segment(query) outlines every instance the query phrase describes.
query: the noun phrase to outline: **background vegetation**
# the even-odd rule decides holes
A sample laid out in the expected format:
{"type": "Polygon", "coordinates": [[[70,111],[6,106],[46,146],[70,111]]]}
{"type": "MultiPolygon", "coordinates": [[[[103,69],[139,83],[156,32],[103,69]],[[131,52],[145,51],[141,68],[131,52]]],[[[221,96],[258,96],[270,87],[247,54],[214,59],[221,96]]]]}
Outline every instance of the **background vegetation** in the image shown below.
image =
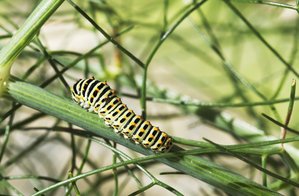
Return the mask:
{"type": "Polygon", "coordinates": [[[2,0],[0,4],[0,92],[3,96],[0,101],[1,138],[0,161],[0,195],[40,195],[44,194],[59,195],[126,195],[130,194],[209,195],[298,195],[299,164],[298,133],[296,82],[298,78],[298,46],[299,38],[298,1],[206,0],[199,1],[165,0],[140,1],[136,0],[116,1],[95,0],[77,1],[68,0],[16,1],[2,0]],[[109,83],[129,106],[174,137],[175,145],[169,153],[155,154],[115,134],[94,114],[86,112],[70,100],[69,86],[80,78],[92,77],[109,83]]]}

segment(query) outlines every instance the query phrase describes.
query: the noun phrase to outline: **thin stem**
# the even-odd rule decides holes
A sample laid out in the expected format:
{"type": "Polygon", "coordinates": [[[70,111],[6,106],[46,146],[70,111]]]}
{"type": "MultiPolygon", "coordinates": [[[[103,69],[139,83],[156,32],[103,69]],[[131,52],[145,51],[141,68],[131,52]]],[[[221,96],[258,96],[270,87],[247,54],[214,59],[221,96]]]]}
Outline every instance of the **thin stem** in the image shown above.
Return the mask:
{"type": "Polygon", "coordinates": [[[282,181],[292,185],[296,187],[299,187],[299,183],[287,178],[285,178],[280,175],[270,171],[264,168],[252,161],[246,157],[233,152],[220,145],[217,144],[207,139],[204,139],[214,145],[225,152],[226,152],[243,161],[249,164],[257,169],[282,181]]]}
{"type": "Polygon", "coordinates": [[[0,157],[0,164],[1,162],[6,149],[7,144],[9,139],[10,133],[10,126],[6,126],[5,131],[4,138],[3,136],[4,141],[2,147],[1,146],[0,157]]]}
{"type": "Polygon", "coordinates": [[[129,195],[129,196],[133,196],[138,195],[144,192],[149,189],[155,185],[155,183],[151,182],[151,183],[134,192],[130,194],[129,195]]]}
{"type": "MultiPolygon", "coordinates": [[[[266,169],[267,163],[267,161],[268,155],[263,155],[261,158],[262,162],[261,160],[262,164],[262,166],[265,170],[266,169]]],[[[267,187],[267,174],[265,173],[262,174],[263,182],[263,186],[267,187]]]]}
{"type": "Polygon", "coordinates": [[[268,5],[272,6],[277,7],[285,8],[297,11],[298,13],[298,7],[288,4],[284,3],[275,2],[264,0],[232,0],[234,1],[242,3],[248,3],[246,2],[253,4],[251,3],[261,4],[268,5]]]}
{"type": "Polygon", "coordinates": [[[103,29],[90,17],[78,6],[71,0],[67,0],[70,4],[72,6],[83,16],[104,36],[107,40],[113,44],[134,61],[140,66],[143,68],[145,67],[144,63],[140,60],[133,54],[126,49],[121,45],[111,36],[103,29]]]}
{"type": "MultiPolygon", "coordinates": [[[[112,169],[114,180],[114,188],[113,195],[116,196],[120,193],[118,191],[119,185],[117,172],[117,168],[113,168],[115,169],[112,169]]],[[[117,158],[116,154],[113,154],[113,156],[112,160],[113,164],[116,164],[117,162],[117,158]]],[[[114,143],[114,148],[116,147],[116,143],[114,143]]]]}
{"type": "Polygon", "coordinates": [[[283,58],[277,51],[277,50],[272,47],[265,39],[255,28],[242,14],[229,0],[226,0],[224,1],[233,12],[243,21],[254,34],[274,55],[276,57],[282,62],[284,66],[292,72],[295,76],[299,78],[299,73],[283,58]]]}
{"type": "Polygon", "coordinates": [[[92,139],[88,138],[86,148],[84,153],[84,157],[83,158],[80,166],[77,172],[79,173],[77,174],[81,174],[85,164],[88,158],[88,156],[91,144],[91,140],[92,139]]]}
{"type": "Polygon", "coordinates": [[[143,118],[146,119],[146,99],[147,79],[147,74],[149,65],[151,62],[156,53],[160,47],[164,42],[174,31],[190,14],[204,4],[207,0],[203,0],[195,4],[184,13],[183,14],[174,24],[173,26],[168,29],[168,31],[167,31],[161,35],[161,37],[152,50],[149,55],[145,63],[142,81],[141,94],[141,110],[143,118]]]}
{"type": "MultiPolygon", "coordinates": [[[[288,107],[287,113],[284,124],[286,126],[288,126],[289,123],[291,118],[294,105],[294,101],[296,92],[296,80],[293,80],[291,86],[290,99],[288,107]]],[[[284,139],[285,139],[287,132],[285,128],[281,127],[281,138],[284,139]]],[[[282,146],[283,148],[283,143],[282,146]]]]}
{"type": "MultiPolygon", "coordinates": [[[[205,108],[231,108],[246,107],[251,106],[249,107],[263,106],[267,106],[270,104],[280,104],[291,101],[290,100],[290,98],[284,98],[272,100],[260,101],[255,102],[227,103],[222,103],[208,102],[195,99],[181,99],[176,97],[178,96],[174,96],[174,97],[165,98],[153,97],[146,97],[146,100],[149,101],[160,103],[164,103],[183,106],[187,106],[205,108]]],[[[123,93],[122,91],[120,94],[127,97],[134,98],[138,99],[140,96],[128,93],[123,93]]],[[[299,100],[299,97],[294,97],[294,100],[299,100]]]]}

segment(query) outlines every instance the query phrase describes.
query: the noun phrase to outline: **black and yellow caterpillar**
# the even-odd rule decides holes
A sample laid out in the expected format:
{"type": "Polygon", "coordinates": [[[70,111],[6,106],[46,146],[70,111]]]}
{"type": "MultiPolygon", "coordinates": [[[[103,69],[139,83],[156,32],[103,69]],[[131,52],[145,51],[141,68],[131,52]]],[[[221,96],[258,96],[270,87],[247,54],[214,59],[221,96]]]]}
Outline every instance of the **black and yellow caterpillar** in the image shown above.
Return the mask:
{"type": "Polygon", "coordinates": [[[98,114],[105,122],[105,124],[112,127],[116,133],[120,133],[126,138],[132,139],[136,143],[141,145],[146,148],[151,148],[155,152],[163,152],[167,151],[171,148],[172,144],[172,138],[162,131],[157,127],[153,126],[149,121],[145,120],[140,116],[135,114],[132,110],[127,107],[110,87],[106,82],[101,82],[92,78],[88,79],[81,79],[78,81],[71,87],[72,99],[82,107],[86,109],[90,112],[94,112],[98,114]]]}

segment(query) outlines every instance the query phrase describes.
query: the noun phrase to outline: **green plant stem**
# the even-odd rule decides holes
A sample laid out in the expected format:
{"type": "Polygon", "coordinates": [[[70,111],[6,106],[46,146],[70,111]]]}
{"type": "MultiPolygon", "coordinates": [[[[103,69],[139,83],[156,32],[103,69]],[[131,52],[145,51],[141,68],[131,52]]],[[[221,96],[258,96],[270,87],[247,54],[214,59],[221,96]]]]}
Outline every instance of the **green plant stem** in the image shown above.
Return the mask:
{"type": "Polygon", "coordinates": [[[263,113],[262,112],[262,116],[266,118],[268,120],[279,126],[281,127],[279,128],[282,128],[294,133],[299,135],[299,131],[295,130],[291,128],[290,128],[283,123],[280,122],[267,115],[263,113]]]}
{"type": "Polygon", "coordinates": [[[1,163],[6,147],[9,139],[10,133],[11,126],[10,128],[10,126],[6,126],[5,131],[4,138],[3,136],[4,141],[1,147],[0,154],[0,163],[1,163]]]}
{"type": "Polygon", "coordinates": [[[101,33],[104,37],[118,48],[125,54],[138,64],[139,66],[144,67],[144,63],[141,61],[130,52],[121,45],[111,36],[102,28],[90,17],[78,6],[71,0],[67,0],[71,6],[72,6],[83,16],[101,33]]]}
{"type": "Polygon", "coordinates": [[[291,9],[297,11],[298,11],[298,8],[295,6],[289,4],[276,2],[269,1],[263,0],[234,0],[232,1],[243,3],[250,3],[250,4],[254,3],[259,4],[263,4],[271,6],[284,8],[291,9]]]}
{"type": "MultiPolygon", "coordinates": [[[[70,194],[73,189],[75,190],[76,196],[79,196],[80,194],[80,192],[77,185],[76,186],[76,181],[72,181],[72,182],[69,186],[69,190],[67,194],[65,195],[72,195],[70,194]]],[[[68,175],[68,179],[73,178],[73,175],[71,171],[70,171],[68,175]]]]}
{"type": "Polygon", "coordinates": [[[242,14],[229,0],[226,0],[224,1],[233,12],[245,23],[248,27],[256,36],[274,55],[275,56],[279,59],[288,70],[292,72],[295,76],[299,78],[299,73],[278,53],[277,50],[272,47],[265,39],[254,27],[242,14]]]}
{"type": "MultiPolygon", "coordinates": [[[[296,80],[293,80],[292,83],[291,88],[290,99],[288,108],[287,112],[287,116],[286,116],[284,125],[287,126],[288,126],[289,123],[291,118],[294,105],[295,100],[296,88],[296,80]]],[[[286,129],[282,127],[281,130],[281,138],[284,139],[285,139],[287,131],[286,129]]]]}
{"type": "Polygon", "coordinates": [[[32,174],[26,175],[27,174],[23,175],[9,176],[2,176],[2,179],[9,181],[10,180],[14,180],[29,179],[36,179],[43,180],[51,182],[56,183],[60,182],[60,180],[50,177],[46,176],[40,176],[30,175],[32,174]]]}
{"type": "MultiPolygon", "coordinates": [[[[265,170],[267,165],[267,160],[268,156],[267,155],[263,155],[261,158],[262,166],[265,170]]],[[[264,173],[262,174],[263,184],[263,185],[267,187],[267,175],[268,174],[264,173]]]]}
{"type": "MultiPolygon", "coordinates": [[[[290,99],[288,98],[277,99],[273,100],[269,100],[254,102],[250,102],[230,103],[221,103],[209,102],[193,99],[187,100],[169,99],[154,97],[147,97],[147,100],[162,103],[167,103],[175,105],[181,105],[198,107],[215,108],[224,108],[228,107],[229,108],[245,107],[266,106],[271,104],[277,104],[284,103],[290,101],[290,99]]],[[[294,97],[294,100],[299,100],[299,97],[294,97]]],[[[129,96],[132,97],[134,96],[129,96]]]]}
{"type": "Polygon", "coordinates": [[[80,165],[79,169],[77,170],[78,174],[81,174],[84,166],[85,166],[85,164],[88,158],[90,148],[91,144],[91,139],[88,139],[86,147],[84,154],[84,156],[80,165]]]}
{"type": "Polygon", "coordinates": [[[10,40],[8,44],[3,47],[0,52],[0,96],[2,96],[6,89],[8,78],[9,80],[11,66],[15,60],[22,51],[31,41],[34,37],[39,31],[42,26],[55,11],[65,0],[43,0],[34,10],[22,26],[13,36],[10,40]]]}
{"type": "MultiPolygon", "coordinates": [[[[146,175],[147,175],[154,185],[156,185],[156,184],[160,186],[177,194],[178,195],[182,195],[178,191],[171,187],[160,181],[143,167],[141,165],[137,164],[135,166],[140,170],[146,175]]],[[[127,155],[123,152],[110,145],[99,140],[95,138],[93,138],[93,141],[97,142],[113,151],[116,156],[117,154],[118,159],[122,162],[124,161],[124,159],[120,157],[123,157],[128,160],[129,160],[133,159],[127,155]]],[[[138,183],[140,190],[142,189],[142,185],[138,178],[136,181],[138,183]]],[[[131,168],[125,167],[124,168],[131,172],[131,168]]],[[[136,176],[133,176],[133,178],[136,178],[136,176]]],[[[116,170],[118,173],[119,174],[118,170],[116,170]]],[[[133,172],[132,175],[134,175],[133,172]]]]}
{"type": "MultiPolygon", "coordinates": [[[[277,154],[281,154],[283,153],[283,149],[280,144],[282,143],[293,142],[298,142],[299,140],[299,136],[296,137],[290,138],[288,138],[283,140],[281,139],[277,140],[265,141],[251,143],[245,144],[225,145],[222,146],[226,148],[226,149],[231,150],[231,151],[246,154],[265,155],[277,154]]],[[[187,145],[191,146],[204,148],[207,152],[211,153],[212,152],[219,152],[217,148],[212,148],[214,147],[210,144],[206,142],[187,139],[175,137],[173,137],[175,143],[187,145]]]]}
{"type": "MultiPolygon", "coordinates": [[[[239,119],[233,117],[229,114],[224,112],[216,111],[217,110],[198,109],[196,113],[199,116],[208,124],[212,125],[235,136],[248,142],[257,142],[273,140],[277,140],[277,138],[273,136],[267,136],[264,131],[257,128],[239,119]]],[[[284,145],[286,151],[288,152],[298,165],[299,165],[299,150],[294,147],[290,145],[284,145]]]]}
{"type": "Polygon", "coordinates": [[[130,196],[134,196],[142,193],[149,189],[155,185],[155,182],[154,184],[153,182],[143,187],[137,191],[136,191],[132,193],[128,195],[130,196]]]}
{"type": "Polygon", "coordinates": [[[207,141],[211,143],[217,147],[224,152],[228,153],[241,160],[256,168],[261,171],[278,179],[290,185],[292,185],[298,187],[299,187],[299,183],[296,181],[291,180],[293,179],[286,178],[282,176],[271,171],[267,170],[258,164],[257,164],[253,161],[244,156],[233,152],[224,147],[209,140],[205,139],[207,141]]]}
{"type": "Polygon", "coordinates": [[[146,61],[144,68],[143,76],[142,80],[141,97],[141,110],[143,118],[146,119],[146,101],[147,81],[147,74],[149,65],[153,58],[156,53],[161,46],[164,42],[174,31],[190,14],[204,4],[207,0],[203,0],[195,4],[184,13],[174,24],[174,25],[169,28],[166,32],[162,34],[160,39],[155,45],[149,55],[146,61]]]}
{"type": "MultiPolygon", "coordinates": [[[[119,195],[119,189],[118,191],[119,186],[119,182],[118,178],[119,178],[117,174],[117,168],[115,168],[111,171],[113,172],[114,180],[114,185],[113,196],[115,196],[119,195]]],[[[115,154],[113,154],[113,159],[112,157],[113,161],[112,159],[113,164],[116,164],[117,162],[117,155],[115,154]]]]}
{"type": "MultiPolygon", "coordinates": [[[[155,154],[149,150],[143,148],[116,134],[109,128],[105,126],[103,122],[97,115],[89,113],[85,111],[77,105],[66,99],[61,98],[48,92],[41,88],[22,82],[10,82],[8,91],[11,97],[17,101],[25,105],[73,124],[79,126],[100,136],[111,140],[127,147],[135,151],[148,156],[126,161],[96,170],[89,172],[88,175],[92,175],[98,172],[123,166],[128,164],[145,162],[154,159],[156,159],[178,170],[217,187],[230,194],[234,194],[238,193],[244,195],[260,194],[261,195],[280,195],[254,182],[215,164],[215,163],[199,157],[189,155],[183,156],[177,156],[176,153],[165,153],[155,154]],[[176,156],[171,158],[166,157],[176,156]]],[[[64,181],[55,185],[55,187],[64,185],[77,180],[87,175],[87,173],[85,173],[64,181]]],[[[39,192],[40,193],[53,189],[53,185],[39,192]]],[[[181,149],[175,146],[172,151],[174,152],[181,149]]]]}

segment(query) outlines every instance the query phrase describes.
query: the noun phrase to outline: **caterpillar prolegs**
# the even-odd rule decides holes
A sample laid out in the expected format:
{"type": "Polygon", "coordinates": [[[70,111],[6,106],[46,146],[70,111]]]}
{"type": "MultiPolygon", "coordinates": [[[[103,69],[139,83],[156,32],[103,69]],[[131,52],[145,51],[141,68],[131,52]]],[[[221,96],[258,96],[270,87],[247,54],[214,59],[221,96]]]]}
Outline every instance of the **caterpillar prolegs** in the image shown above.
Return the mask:
{"type": "Polygon", "coordinates": [[[82,107],[90,112],[94,112],[98,114],[104,120],[105,124],[112,127],[116,133],[122,134],[126,138],[133,140],[137,144],[141,144],[143,147],[152,149],[155,152],[163,152],[167,151],[171,148],[172,144],[172,138],[162,131],[157,127],[152,125],[149,121],[145,120],[140,116],[135,114],[132,110],[127,107],[110,87],[106,82],[101,82],[92,78],[88,79],[81,79],[78,81],[71,87],[72,99],[82,107]]]}

